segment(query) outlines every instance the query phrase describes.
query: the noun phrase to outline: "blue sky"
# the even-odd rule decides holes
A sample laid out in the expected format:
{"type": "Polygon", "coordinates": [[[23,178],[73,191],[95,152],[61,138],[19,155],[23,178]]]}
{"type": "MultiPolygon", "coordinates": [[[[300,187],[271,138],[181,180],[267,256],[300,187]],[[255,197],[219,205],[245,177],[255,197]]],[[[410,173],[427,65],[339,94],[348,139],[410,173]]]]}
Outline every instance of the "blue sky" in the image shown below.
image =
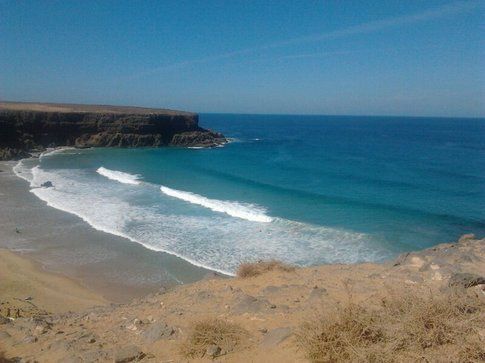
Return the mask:
{"type": "Polygon", "coordinates": [[[0,99],[9,100],[133,105],[174,108],[203,112],[329,114],[368,115],[485,116],[485,62],[483,40],[485,1],[354,1],[346,0],[324,1],[91,1],[20,1],[0,0],[0,99]]]}

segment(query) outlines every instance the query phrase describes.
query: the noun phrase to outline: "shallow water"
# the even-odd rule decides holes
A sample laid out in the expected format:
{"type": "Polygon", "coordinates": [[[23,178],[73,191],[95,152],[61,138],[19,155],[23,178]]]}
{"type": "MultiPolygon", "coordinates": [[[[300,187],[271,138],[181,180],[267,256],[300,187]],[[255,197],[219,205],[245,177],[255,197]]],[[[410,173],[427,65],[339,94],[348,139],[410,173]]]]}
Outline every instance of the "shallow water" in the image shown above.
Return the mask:
{"type": "Polygon", "coordinates": [[[485,234],[485,123],[484,119],[445,119],[423,118],[237,115],[205,115],[200,117],[201,125],[221,132],[234,140],[223,147],[211,149],[72,149],[46,154],[37,161],[23,161],[16,169],[18,174],[31,181],[32,192],[53,207],[78,215],[97,229],[126,237],[149,248],[175,254],[195,264],[231,273],[241,261],[274,258],[302,265],[336,262],[376,261],[391,257],[403,251],[424,248],[440,242],[453,240],[464,233],[485,234]],[[47,179],[53,183],[54,188],[38,188],[47,179]]]}

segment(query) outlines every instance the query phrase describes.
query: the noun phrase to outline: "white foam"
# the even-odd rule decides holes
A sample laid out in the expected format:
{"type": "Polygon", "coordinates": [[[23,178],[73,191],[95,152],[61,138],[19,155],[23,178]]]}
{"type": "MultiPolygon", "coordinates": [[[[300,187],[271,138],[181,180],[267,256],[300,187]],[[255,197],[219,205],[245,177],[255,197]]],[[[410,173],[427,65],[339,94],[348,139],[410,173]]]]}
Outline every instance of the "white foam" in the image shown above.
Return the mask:
{"type": "Polygon", "coordinates": [[[97,173],[109,179],[117,181],[121,183],[126,184],[139,185],[140,183],[140,176],[119,171],[113,170],[108,169],[103,167],[99,167],[96,171],[97,171],[97,173]]]}
{"type": "Polygon", "coordinates": [[[26,161],[30,159],[21,159],[12,169],[16,176],[20,177],[20,178],[25,180],[30,183],[32,183],[31,182],[33,178],[32,172],[30,167],[26,165],[26,161]]]}
{"type": "MultiPolygon", "coordinates": [[[[103,178],[95,178],[89,169],[43,169],[42,166],[32,168],[31,192],[51,206],[80,217],[95,229],[126,238],[155,251],[162,251],[179,257],[195,265],[232,275],[241,262],[259,259],[276,259],[299,265],[307,265],[342,262],[351,263],[366,260],[381,260],[389,257],[389,251],[364,234],[277,218],[272,218],[272,223],[257,223],[241,218],[235,218],[227,213],[203,213],[172,198],[161,198],[159,192],[148,184],[142,183],[138,188],[127,188],[124,184],[111,182],[103,178]],[[51,181],[54,187],[48,188],[36,187],[47,181],[51,181]]],[[[218,201],[188,193],[190,197],[203,198],[202,202],[216,202],[216,207],[228,207],[241,206],[241,203],[218,201]]],[[[261,210],[254,206],[242,205],[252,212],[270,218],[261,210]]]]}
{"type": "Polygon", "coordinates": [[[214,211],[224,213],[230,215],[230,216],[239,218],[254,222],[268,223],[273,221],[273,219],[265,214],[265,210],[258,206],[246,204],[242,204],[238,202],[230,201],[223,201],[214,199],[210,199],[194,193],[174,189],[161,185],[160,190],[165,194],[172,197],[213,210],[214,211]]]}

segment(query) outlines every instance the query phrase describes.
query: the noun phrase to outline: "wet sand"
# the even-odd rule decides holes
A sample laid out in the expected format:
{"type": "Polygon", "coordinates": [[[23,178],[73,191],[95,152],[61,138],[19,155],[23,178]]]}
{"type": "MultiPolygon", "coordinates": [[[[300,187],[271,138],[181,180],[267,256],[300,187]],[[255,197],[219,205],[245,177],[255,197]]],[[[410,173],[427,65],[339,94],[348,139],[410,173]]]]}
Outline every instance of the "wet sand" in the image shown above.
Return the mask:
{"type": "Polygon", "coordinates": [[[100,294],[109,301],[118,302],[126,302],[172,285],[188,283],[200,280],[212,272],[191,264],[182,259],[163,252],[155,252],[129,240],[103,232],[94,229],[78,217],[50,207],[29,192],[29,182],[17,177],[11,169],[17,162],[0,162],[0,248],[8,249],[41,264],[48,271],[59,273],[78,281],[87,288],[100,294]]]}

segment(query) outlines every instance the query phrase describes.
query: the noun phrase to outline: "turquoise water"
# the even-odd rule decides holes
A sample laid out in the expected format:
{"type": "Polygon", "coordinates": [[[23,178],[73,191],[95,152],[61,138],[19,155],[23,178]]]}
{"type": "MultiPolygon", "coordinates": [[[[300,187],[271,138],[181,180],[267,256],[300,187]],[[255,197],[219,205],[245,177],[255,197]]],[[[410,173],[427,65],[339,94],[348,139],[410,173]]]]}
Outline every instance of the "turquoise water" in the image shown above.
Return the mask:
{"type": "Polygon", "coordinates": [[[200,125],[225,133],[233,141],[223,147],[211,149],[109,149],[69,150],[45,155],[39,162],[25,160],[16,170],[30,180],[33,192],[52,206],[80,216],[95,228],[126,237],[149,248],[173,253],[199,265],[231,273],[241,261],[275,258],[302,265],[336,262],[376,261],[392,257],[401,252],[424,248],[440,242],[451,241],[465,233],[485,235],[485,119],[475,119],[246,115],[202,114],[200,125]],[[51,180],[54,188],[38,188],[41,182],[51,180]]]}

